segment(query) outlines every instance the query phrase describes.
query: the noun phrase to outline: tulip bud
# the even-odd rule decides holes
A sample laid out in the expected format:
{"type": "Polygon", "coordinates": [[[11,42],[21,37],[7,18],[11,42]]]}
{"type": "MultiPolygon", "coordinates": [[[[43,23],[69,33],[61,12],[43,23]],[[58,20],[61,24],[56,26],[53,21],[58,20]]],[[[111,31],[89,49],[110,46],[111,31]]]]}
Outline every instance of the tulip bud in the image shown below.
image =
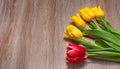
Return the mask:
{"type": "Polygon", "coordinates": [[[101,6],[95,7],[91,9],[94,11],[95,15],[96,18],[103,17],[104,16],[104,12],[100,7],[101,6]]]}
{"type": "Polygon", "coordinates": [[[91,10],[93,9],[88,8],[84,8],[80,10],[80,15],[85,21],[90,22],[95,18],[95,15],[93,11],[91,10]]]}
{"type": "Polygon", "coordinates": [[[81,46],[79,46],[75,44],[70,44],[67,46],[67,50],[66,53],[67,57],[66,58],[67,62],[72,63],[84,62],[85,61],[87,57],[86,54],[87,52],[85,48],[81,46]]]}
{"type": "Polygon", "coordinates": [[[83,37],[82,33],[79,29],[72,25],[68,25],[70,26],[67,26],[66,30],[63,32],[67,35],[64,37],[68,39],[77,38],[82,38],[83,37]]]}
{"type": "Polygon", "coordinates": [[[85,21],[81,18],[79,14],[76,15],[71,17],[71,19],[76,26],[79,27],[85,27],[86,25],[85,21]]]}

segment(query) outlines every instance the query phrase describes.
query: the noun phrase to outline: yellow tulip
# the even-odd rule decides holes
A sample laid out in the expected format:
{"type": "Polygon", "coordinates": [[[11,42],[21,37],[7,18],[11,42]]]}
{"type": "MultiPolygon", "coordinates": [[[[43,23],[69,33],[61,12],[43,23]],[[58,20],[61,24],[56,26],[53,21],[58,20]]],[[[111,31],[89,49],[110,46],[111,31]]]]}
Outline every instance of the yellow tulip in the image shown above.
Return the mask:
{"type": "Polygon", "coordinates": [[[84,8],[80,10],[80,15],[84,20],[88,22],[92,21],[95,17],[95,15],[94,11],[90,8],[84,8]]]}
{"type": "Polygon", "coordinates": [[[71,17],[71,19],[76,26],[79,27],[85,27],[86,25],[85,21],[81,18],[79,14],[76,15],[71,17]]]}
{"type": "Polygon", "coordinates": [[[79,29],[72,25],[68,25],[70,26],[67,26],[65,31],[63,32],[67,35],[64,37],[68,39],[77,38],[82,38],[83,37],[82,33],[79,29]]]}
{"type": "Polygon", "coordinates": [[[95,16],[94,11],[93,12],[91,8],[85,8],[85,12],[92,18],[96,17],[95,16]]]}
{"type": "Polygon", "coordinates": [[[104,16],[104,12],[100,7],[99,5],[98,7],[95,7],[91,9],[94,11],[96,18],[103,17],[104,16]]]}

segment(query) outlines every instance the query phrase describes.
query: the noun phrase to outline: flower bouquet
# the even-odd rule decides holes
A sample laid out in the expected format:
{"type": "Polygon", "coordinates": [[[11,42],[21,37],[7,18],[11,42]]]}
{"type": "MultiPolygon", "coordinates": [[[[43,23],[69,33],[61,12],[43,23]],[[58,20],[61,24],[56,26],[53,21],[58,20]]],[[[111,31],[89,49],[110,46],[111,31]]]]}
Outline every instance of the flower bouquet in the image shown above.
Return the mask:
{"type": "Polygon", "coordinates": [[[74,63],[83,62],[88,58],[93,58],[105,60],[111,61],[120,62],[120,33],[119,33],[111,26],[109,22],[105,19],[104,12],[100,7],[101,6],[97,6],[97,7],[90,8],[88,7],[80,9],[80,13],[75,15],[70,18],[71,19],[73,24],[67,26],[65,32],[64,30],[65,35],[65,39],[74,41],[75,42],[77,43],[75,44],[72,43],[67,46],[67,52],[66,50],[67,58],[66,56],[67,62],[74,63]],[[91,42],[84,38],[89,38],[93,40],[93,42],[91,42]]]}

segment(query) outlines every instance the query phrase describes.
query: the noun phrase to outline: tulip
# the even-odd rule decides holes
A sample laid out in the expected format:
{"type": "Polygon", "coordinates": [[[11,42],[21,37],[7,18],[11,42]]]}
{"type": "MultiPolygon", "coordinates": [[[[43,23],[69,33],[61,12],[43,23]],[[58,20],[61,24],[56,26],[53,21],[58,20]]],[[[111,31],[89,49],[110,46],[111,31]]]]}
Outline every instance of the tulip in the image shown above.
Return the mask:
{"type": "Polygon", "coordinates": [[[93,20],[95,17],[94,11],[90,8],[84,8],[80,10],[80,15],[85,21],[89,22],[93,21],[93,20]]]}
{"type": "Polygon", "coordinates": [[[86,25],[85,21],[81,18],[79,14],[76,15],[71,17],[71,19],[76,26],[79,27],[85,27],[86,25]]]}
{"type": "Polygon", "coordinates": [[[94,11],[95,15],[96,18],[103,17],[104,16],[104,12],[100,7],[101,6],[95,7],[91,9],[94,11]]]}
{"type": "Polygon", "coordinates": [[[85,48],[81,46],[79,46],[75,44],[70,44],[67,46],[67,50],[66,53],[67,57],[66,58],[67,62],[71,63],[75,63],[84,62],[85,61],[87,57],[86,54],[87,52],[85,48]]]}
{"type": "Polygon", "coordinates": [[[82,33],[79,29],[72,25],[68,25],[70,26],[67,26],[65,31],[63,32],[67,35],[64,37],[68,39],[77,38],[82,38],[83,37],[82,33]]]}

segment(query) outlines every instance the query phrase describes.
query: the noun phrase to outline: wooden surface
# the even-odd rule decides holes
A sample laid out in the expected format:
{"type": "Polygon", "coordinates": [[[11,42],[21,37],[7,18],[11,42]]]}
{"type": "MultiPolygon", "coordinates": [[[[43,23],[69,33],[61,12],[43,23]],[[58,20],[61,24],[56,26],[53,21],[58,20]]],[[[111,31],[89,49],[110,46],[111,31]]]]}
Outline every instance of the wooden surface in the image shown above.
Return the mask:
{"type": "Polygon", "coordinates": [[[0,69],[120,69],[120,63],[111,62],[96,60],[92,60],[90,59],[85,62],[87,63],[73,64],[66,64],[65,59],[65,49],[68,43],[63,38],[64,36],[63,31],[65,30],[65,26],[69,24],[70,24],[70,19],[69,21],[70,16],[75,15],[78,11],[79,13],[79,9],[87,6],[89,7],[93,7],[99,5],[104,9],[106,18],[119,32],[120,30],[120,0],[0,0],[0,69]]]}

